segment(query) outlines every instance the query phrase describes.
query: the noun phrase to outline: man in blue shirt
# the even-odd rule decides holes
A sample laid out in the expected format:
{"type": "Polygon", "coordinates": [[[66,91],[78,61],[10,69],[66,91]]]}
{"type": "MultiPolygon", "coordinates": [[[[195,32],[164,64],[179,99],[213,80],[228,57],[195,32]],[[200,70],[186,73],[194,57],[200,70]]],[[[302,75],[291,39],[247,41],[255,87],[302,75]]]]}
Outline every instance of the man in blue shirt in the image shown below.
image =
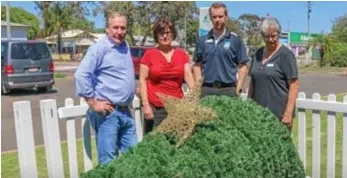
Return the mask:
{"type": "Polygon", "coordinates": [[[210,30],[207,35],[202,36],[197,42],[193,60],[195,63],[193,67],[194,77],[196,82],[200,81],[201,77],[203,77],[201,93],[201,97],[209,95],[217,95],[236,96],[240,95],[244,82],[248,72],[247,63],[249,61],[242,40],[234,33],[230,31],[225,26],[228,16],[226,6],[221,3],[213,3],[209,9],[210,17],[214,28],[210,30]]]}
{"type": "Polygon", "coordinates": [[[125,153],[131,147],[135,146],[137,142],[135,123],[128,108],[134,97],[135,91],[135,76],[133,64],[128,43],[125,41],[127,20],[123,14],[117,12],[109,13],[106,29],[107,36],[101,39],[90,47],[77,70],[75,76],[76,91],[78,96],[85,98],[89,106],[87,113],[87,117],[96,133],[96,139],[99,164],[104,164],[110,162],[118,156],[118,149],[125,153]]]}

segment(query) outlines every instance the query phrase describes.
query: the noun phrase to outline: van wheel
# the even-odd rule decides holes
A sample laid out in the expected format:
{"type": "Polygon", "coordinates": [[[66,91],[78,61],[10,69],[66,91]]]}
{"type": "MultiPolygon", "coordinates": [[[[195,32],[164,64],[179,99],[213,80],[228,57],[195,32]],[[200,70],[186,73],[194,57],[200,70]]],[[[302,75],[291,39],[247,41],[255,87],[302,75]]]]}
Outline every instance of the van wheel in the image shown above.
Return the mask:
{"type": "Polygon", "coordinates": [[[2,88],[1,93],[5,95],[10,93],[10,90],[6,88],[4,84],[1,85],[2,88]]]}
{"type": "Polygon", "coordinates": [[[50,87],[41,87],[37,88],[39,92],[47,92],[52,88],[50,87]]]}

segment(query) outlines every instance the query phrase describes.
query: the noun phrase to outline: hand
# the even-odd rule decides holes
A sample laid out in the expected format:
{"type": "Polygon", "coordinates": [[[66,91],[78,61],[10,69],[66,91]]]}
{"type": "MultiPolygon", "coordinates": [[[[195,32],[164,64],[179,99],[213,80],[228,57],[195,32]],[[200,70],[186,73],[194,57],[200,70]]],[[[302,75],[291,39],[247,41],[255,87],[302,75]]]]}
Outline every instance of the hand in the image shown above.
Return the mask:
{"type": "Polygon", "coordinates": [[[111,103],[107,101],[94,101],[92,105],[91,106],[96,112],[100,112],[104,114],[107,112],[113,112],[114,109],[111,103]]]}
{"type": "Polygon", "coordinates": [[[239,97],[241,95],[242,91],[242,89],[240,88],[236,88],[236,93],[239,97]]]}
{"type": "Polygon", "coordinates": [[[281,122],[282,120],[283,125],[284,124],[289,128],[293,127],[292,126],[292,115],[290,114],[284,114],[284,117],[283,115],[281,122]]]}
{"type": "Polygon", "coordinates": [[[154,117],[152,109],[150,105],[144,105],[143,108],[143,110],[145,118],[149,120],[149,119],[153,119],[154,117]]]}

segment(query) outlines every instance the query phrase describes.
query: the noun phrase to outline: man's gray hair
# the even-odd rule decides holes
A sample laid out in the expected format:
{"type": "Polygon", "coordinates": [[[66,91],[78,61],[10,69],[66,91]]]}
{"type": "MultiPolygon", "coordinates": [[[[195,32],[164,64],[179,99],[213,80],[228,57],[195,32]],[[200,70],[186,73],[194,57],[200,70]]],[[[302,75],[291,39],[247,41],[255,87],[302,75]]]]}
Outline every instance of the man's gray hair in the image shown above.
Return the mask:
{"type": "Polygon", "coordinates": [[[260,31],[262,36],[266,35],[267,30],[272,26],[274,26],[278,33],[279,34],[281,34],[281,27],[280,23],[277,18],[273,17],[265,17],[265,18],[262,22],[260,26],[260,31]]]}

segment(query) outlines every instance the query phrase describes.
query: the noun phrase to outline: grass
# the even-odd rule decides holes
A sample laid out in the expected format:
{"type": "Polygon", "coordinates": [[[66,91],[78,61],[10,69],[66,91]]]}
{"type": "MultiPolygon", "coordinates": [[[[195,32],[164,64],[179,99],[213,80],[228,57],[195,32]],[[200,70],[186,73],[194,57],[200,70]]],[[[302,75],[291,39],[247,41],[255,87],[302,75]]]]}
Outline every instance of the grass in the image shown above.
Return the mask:
{"type": "MultiPolygon", "coordinates": [[[[327,111],[322,111],[320,115],[321,119],[321,144],[320,171],[320,175],[322,178],[327,177],[327,164],[326,166],[327,160],[327,111]]],[[[343,130],[342,119],[343,118],[342,113],[337,113],[336,118],[336,149],[335,174],[336,178],[342,177],[342,139],[343,135],[342,134],[343,130]]],[[[307,175],[312,176],[312,110],[307,110],[306,113],[306,171],[307,175]]],[[[295,119],[293,125],[293,141],[297,146],[298,134],[298,119],[295,119]]],[[[336,94],[336,101],[342,102],[344,97],[347,93],[343,94],[336,94]]],[[[322,100],[326,100],[328,97],[322,97],[322,100]]]]}
{"type": "MultiPolygon", "coordinates": [[[[14,153],[5,153],[1,155],[1,177],[12,178],[16,178],[20,177],[20,173],[18,160],[18,156],[17,152],[12,152],[14,153]]],[[[48,174],[44,147],[40,147],[36,148],[36,158],[38,173],[38,177],[43,178],[45,178],[49,177],[48,174]]],[[[84,173],[83,151],[82,140],[78,140],[77,143],[77,152],[78,166],[79,174],[83,171],[84,173]]],[[[70,177],[69,172],[69,166],[67,144],[66,142],[65,142],[61,144],[62,146],[63,163],[64,167],[65,177],[70,177]]],[[[97,165],[97,158],[95,144],[95,140],[96,139],[92,138],[92,154],[93,166],[97,165]]]]}
{"type": "Polygon", "coordinates": [[[303,66],[299,68],[299,72],[302,73],[343,73],[345,70],[345,68],[341,67],[322,67],[322,68],[318,66],[312,65],[314,66],[310,65],[306,65],[308,66],[303,66]]]}
{"type": "MultiPolygon", "coordinates": [[[[20,177],[19,167],[18,160],[18,156],[16,152],[11,153],[6,153],[2,154],[1,163],[1,177],[12,178],[16,178],[20,177]]],[[[336,124],[336,167],[335,174],[337,178],[342,177],[342,113],[337,113],[336,124]]],[[[327,112],[321,112],[321,176],[322,178],[326,177],[327,147],[327,122],[326,120],[327,116],[327,112]]],[[[307,175],[311,176],[312,164],[312,119],[312,111],[306,111],[306,127],[307,125],[306,134],[307,134],[306,138],[307,140],[306,145],[307,149],[306,153],[307,153],[306,169],[307,175]]],[[[37,165],[39,177],[48,177],[44,147],[38,147],[36,150],[37,165]]],[[[65,173],[65,177],[69,177],[69,167],[68,158],[67,143],[62,143],[62,150],[64,169],[65,173]]],[[[79,173],[84,170],[83,165],[83,158],[82,141],[78,139],[77,144],[77,152],[79,173]]],[[[296,118],[293,125],[293,141],[297,146],[297,139],[298,123],[296,118]]],[[[95,139],[92,139],[92,145],[93,165],[97,165],[97,161],[95,145],[95,139]]],[[[341,102],[343,100],[343,96],[347,94],[347,93],[336,95],[336,99],[341,102]]],[[[321,99],[326,100],[326,96],[321,99]]]]}
{"type": "Polygon", "coordinates": [[[54,73],[54,78],[64,78],[67,76],[65,74],[61,73],[54,73]]]}

